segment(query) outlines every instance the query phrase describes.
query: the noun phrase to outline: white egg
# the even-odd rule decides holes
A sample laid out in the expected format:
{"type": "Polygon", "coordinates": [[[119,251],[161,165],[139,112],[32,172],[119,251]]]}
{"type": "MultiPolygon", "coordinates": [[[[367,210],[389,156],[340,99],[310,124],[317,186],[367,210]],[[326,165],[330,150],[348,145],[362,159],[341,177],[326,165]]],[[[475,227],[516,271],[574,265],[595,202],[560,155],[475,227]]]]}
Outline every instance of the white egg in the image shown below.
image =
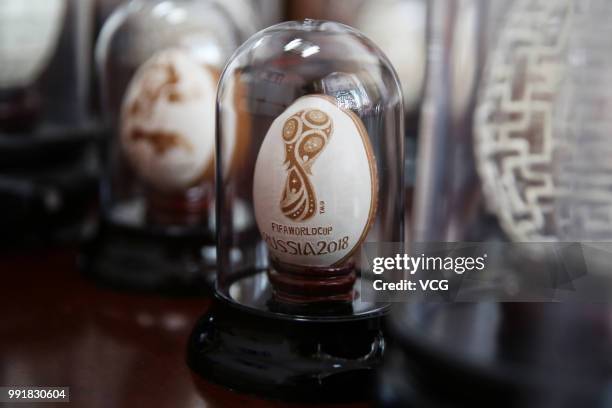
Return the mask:
{"type": "Polygon", "coordinates": [[[274,120],[263,141],[256,162],[254,178],[254,201],[256,222],[273,258],[277,261],[294,266],[327,267],[338,266],[346,262],[363,241],[375,217],[377,202],[378,186],[376,166],[368,134],[358,116],[338,107],[335,100],[323,95],[308,95],[297,100],[274,120]]]}
{"type": "Polygon", "coordinates": [[[1,0],[0,5],[0,60],[0,88],[15,88],[28,86],[35,81],[44,70],[54,54],[58,44],[66,15],[67,1],[61,0],[1,0]]]}
{"type": "Polygon", "coordinates": [[[214,70],[197,62],[185,51],[178,49],[167,49],[156,54],[141,66],[130,83],[123,102],[121,114],[121,143],[125,153],[139,177],[153,187],[163,191],[174,191],[186,189],[201,181],[205,175],[212,180],[215,126],[215,99],[218,76],[214,70]]]}
{"type": "Polygon", "coordinates": [[[361,8],[354,25],[379,46],[389,59],[396,70],[401,84],[404,101],[404,108],[409,111],[415,110],[418,106],[420,100],[425,79],[426,67],[426,2],[421,0],[381,0],[373,2],[365,2],[361,8]]]}

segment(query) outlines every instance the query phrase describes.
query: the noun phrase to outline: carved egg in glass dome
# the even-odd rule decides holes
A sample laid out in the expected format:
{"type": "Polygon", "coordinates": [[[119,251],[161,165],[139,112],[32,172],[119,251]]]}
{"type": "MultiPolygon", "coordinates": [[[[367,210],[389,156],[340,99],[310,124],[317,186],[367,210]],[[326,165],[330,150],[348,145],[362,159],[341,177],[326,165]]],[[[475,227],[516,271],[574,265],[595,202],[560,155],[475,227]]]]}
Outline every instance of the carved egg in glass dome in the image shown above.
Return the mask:
{"type": "Polygon", "coordinates": [[[374,43],[352,28],[335,22],[306,20],[282,23],[257,33],[241,46],[227,64],[220,81],[217,102],[217,169],[222,173],[241,127],[249,122],[249,144],[237,171],[217,176],[218,263],[215,307],[195,327],[189,347],[189,364],[199,375],[246,391],[261,392],[284,399],[317,400],[357,394],[382,357],[384,338],[381,322],[388,305],[364,301],[360,295],[360,257],[365,242],[403,242],[403,144],[404,138],[402,96],[397,77],[387,58],[374,43]],[[242,229],[237,221],[244,216],[255,221],[250,228],[242,229]],[[261,367],[262,376],[249,375],[249,382],[240,381],[255,366],[261,367]],[[279,376],[273,379],[264,373],[279,371],[279,376]],[[222,372],[210,369],[219,366],[229,367],[222,372]],[[266,360],[259,361],[257,356],[267,354],[266,360]],[[322,381],[308,382],[313,375],[322,381]],[[316,353],[316,344],[326,352],[316,353]],[[352,378],[343,385],[341,378],[352,378]]]}
{"type": "MultiPolygon", "coordinates": [[[[101,32],[96,55],[102,83],[101,91],[106,121],[113,132],[106,155],[106,171],[102,189],[103,220],[95,250],[94,275],[122,285],[150,288],[163,287],[196,288],[201,280],[212,281],[214,274],[203,273],[215,266],[214,234],[215,98],[219,79],[223,65],[242,40],[243,32],[218,1],[176,0],[133,0],[121,6],[110,16],[101,32]]],[[[247,142],[244,138],[247,122],[241,122],[241,127],[227,152],[225,172],[232,171],[233,163],[240,161],[239,152],[247,142]]]]}
{"type": "Polygon", "coordinates": [[[488,207],[496,213],[505,232],[515,241],[547,241],[555,239],[554,204],[556,189],[552,170],[553,160],[560,152],[554,141],[553,105],[566,69],[565,53],[567,48],[575,3],[569,0],[517,0],[511,5],[499,34],[498,41],[491,53],[480,91],[479,102],[475,118],[475,152],[477,168],[480,174],[488,207]]]}

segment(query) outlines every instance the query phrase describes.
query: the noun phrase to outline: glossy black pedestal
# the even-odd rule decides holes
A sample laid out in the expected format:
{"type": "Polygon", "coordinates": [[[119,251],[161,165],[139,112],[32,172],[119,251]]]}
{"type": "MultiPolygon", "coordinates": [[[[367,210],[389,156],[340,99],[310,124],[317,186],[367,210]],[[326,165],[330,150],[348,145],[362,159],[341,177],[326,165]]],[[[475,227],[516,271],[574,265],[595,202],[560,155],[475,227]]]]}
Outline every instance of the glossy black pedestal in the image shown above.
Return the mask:
{"type": "Polygon", "coordinates": [[[214,284],[215,270],[215,251],[210,239],[198,234],[170,234],[135,228],[127,228],[103,222],[99,227],[94,239],[83,247],[81,269],[85,275],[104,285],[125,289],[155,292],[172,295],[194,295],[211,293],[214,284]]]}
{"type": "Polygon", "coordinates": [[[267,398],[298,402],[325,403],[366,401],[373,397],[375,381],[375,369],[381,364],[386,345],[385,334],[382,323],[387,310],[383,307],[359,315],[344,314],[317,316],[294,315],[270,312],[243,306],[217,294],[213,306],[197,323],[190,337],[187,350],[187,362],[197,377],[243,392],[258,394],[267,398]]]}

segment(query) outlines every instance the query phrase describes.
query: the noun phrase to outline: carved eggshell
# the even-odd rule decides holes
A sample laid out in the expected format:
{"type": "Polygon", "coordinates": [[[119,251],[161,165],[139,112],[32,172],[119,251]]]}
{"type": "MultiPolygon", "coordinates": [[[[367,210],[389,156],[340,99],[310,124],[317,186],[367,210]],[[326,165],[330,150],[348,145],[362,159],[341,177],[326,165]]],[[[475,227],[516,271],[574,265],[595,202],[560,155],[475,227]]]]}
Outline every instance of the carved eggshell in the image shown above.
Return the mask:
{"type": "Polygon", "coordinates": [[[315,267],[341,266],[361,244],[368,232],[376,214],[378,187],[376,164],[367,132],[358,116],[351,112],[338,107],[334,99],[323,95],[308,95],[297,100],[274,120],[261,145],[255,167],[253,192],[256,222],[272,258],[279,262],[294,266],[315,267]]]}
{"type": "Polygon", "coordinates": [[[485,200],[489,209],[496,214],[504,231],[513,240],[519,242],[539,242],[556,240],[555,212],[555,201],[558,187],[552,173],[553,158],[563,156],[563,145],[555,141],[553,113],[553,105],[565,76],[568,42],[571,38],[571,22],[574,17],[573,5],[567,1],[529,0],[513,1],[498,34],[497,44],[492,50],[481,84],[478,103],[474,118],[474,146],[476,166],[481,178],[485,200]]]}
{"type": "Polygon", "coordinates": [[[123,150],[138,176],[152,187],[162,191],[183,191],[206,178],[212,180],[214,156],[215,114],[215,99],[218,76],[215,70],[197,62],[185,51],[178,49],[167,49],[156,54],[141,66],[128,86],[121,110],[120,136],[123,150]]]}

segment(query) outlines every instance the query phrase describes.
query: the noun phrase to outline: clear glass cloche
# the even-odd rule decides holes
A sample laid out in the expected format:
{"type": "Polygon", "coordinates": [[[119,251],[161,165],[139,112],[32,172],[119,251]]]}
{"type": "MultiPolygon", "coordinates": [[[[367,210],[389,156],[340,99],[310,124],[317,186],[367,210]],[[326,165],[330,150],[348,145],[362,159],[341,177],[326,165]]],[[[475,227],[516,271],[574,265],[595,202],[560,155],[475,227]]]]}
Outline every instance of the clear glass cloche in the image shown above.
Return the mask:
{"type": "Polygon", "coordinates": [[[369,241],[402,241],[403,125],[402,96],[397,77],[388,60],[376,45],[354,29],[338,23],[308,20],[298,22],[285,22],[261,31],[243,44],[228,63],[220,80],[217,99],[218,243],[218,293],[228,301],[274,312],[286,310],[286,306],[309,307],[314,304],[354,304],[353,313],[360,313],[372,306],[359,302],[358,280],[360,275],[358,261],[362,244],[369,241]]]}
{"type": "Polygon", "coordinates": [[[382,324],[389,305],[365,301],[361,294],[361,255],[366,242],[403,242],[403,179],[404,139],[402,95],[396,73],[381,50],[358,31],[336,22],[306,20],[280,23],[256,34],[240,47],[227,64],[220,79],[217,97],[216,195],[217,211],[217,277],[215,301],[194,327],[187,346],[187,364],[199,377],[244,392],[255,393],[278,400],[320,403],[362,401],[384,356],[386,334],[382,324]]]}

